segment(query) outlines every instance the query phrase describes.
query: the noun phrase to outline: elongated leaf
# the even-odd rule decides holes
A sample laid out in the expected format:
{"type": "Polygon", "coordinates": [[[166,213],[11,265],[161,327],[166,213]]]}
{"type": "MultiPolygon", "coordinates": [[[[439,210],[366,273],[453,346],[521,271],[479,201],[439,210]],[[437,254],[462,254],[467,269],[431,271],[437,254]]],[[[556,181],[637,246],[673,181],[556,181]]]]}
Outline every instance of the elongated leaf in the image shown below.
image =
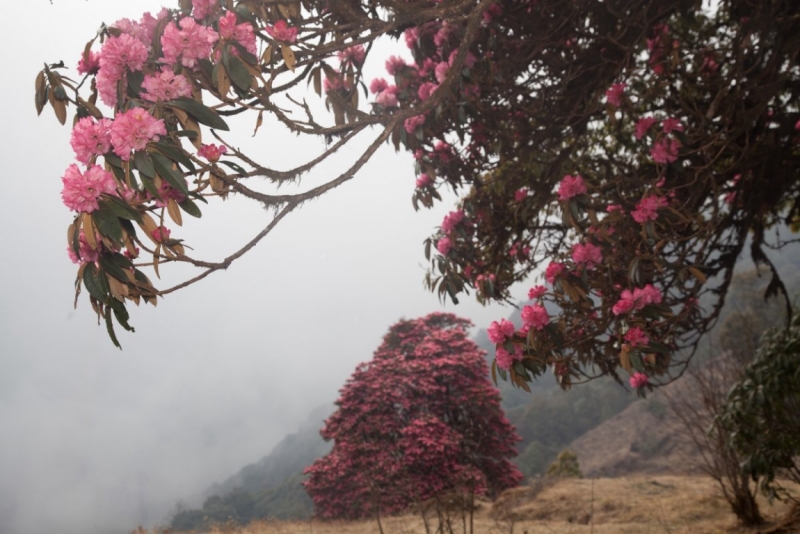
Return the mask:
{"type": "Polygon", "coordinates": [[[109,309],[107,309],[105,315],[105,321],[108,335],[114,345],[121,350],[121,346],[115,334],[113,324],[113,320],[109,309]]]}
{"type": "Polygon", "coordinates": [[[197,119],[201,123],[213,128],[221,130],[228,131],[229,127],[221,117],[214,111],[197,101],[187,97],[183,97],[166,103],[167,105],[179,108],[185,110],[197,119]]]}
{"type": "Polygon", "coordinates": [[[87,263],[83,273],[83,279],[84,285],[91,295],[100,302],[105,302],[107,296],[107,292],[104,292],[100,280],[97,269],[93,263],[87,263]]]}
{"type": "Polygon", "coordinates": [[[194,217],[200,218],[202,216],[202,212],[199,208],[194,202],[187,198],[182,202],[178,204],[186,213],[194,217]]]}
{"type": "Polygon", "coordinates": [[[188,188],[185,180],[182,174],[178,171],[172,168],[172,162],[163,155],[159,153],[152,153],[151,155],[155,169],[161,177],[176,189],[185,195],[188,195],[188,188]]]}
{"type": "Polygon", "coordinates": [[[143,173],[140,177],[145,190],[149,192],[153,196],[161,201],[161,197],[158,190],[155,186],[153,179],[146,176],[143,173]]]}
{"type": "Polygon", "coordinates": [[[105,256],[102,256],[99,261],[100,265],[104,271],[118,280],[123,282],[127,282],[128,280],[127,276],[122,268],[105,256]]]}
{"type": "MultiPolygon", "coordinates": [[[[186,167],[189,171],[194,172],[195,168],[189,157],[180,149],[176,146],[158,142],[153,142],[152,145],[170,159],[186,167]]],[[[188,133],[194,133],[193,131],[188,133]]]]}
{"type": "Polygon", "coordinates": [[[220,160],[219,163],[225,165],[239,173],[240,176],[245,176],[247,172],[244,168],[237,164],[233,162],[222,160],[220,160]]]}
{"type": "Polygon", "coordinates": [[[230,56],[225,67],[233,83],[241,90],[246,92],[250,90],[253,78],[248,70],[239,58],[235,56],[230,56]]]}
{"type": "Polygon", "coordinates": [[[178,226],[182,226],[182,219],[181,212],[179,208],[177,203],[174,198],[169,198],[167,204],[167,211],[170,217],[178,226]]]}
{"type": "Polygon", "coordinates": [[[132,220],[137,222],[141,220],[141,216],[137,210],[132,207],[123,199],[109,195],[103,194],[102,199],[99,204],[106,207],[118,217],[124,219],[132,220]]]}
{"type": "Polygon", "coordinates": [[[134,167],[142,174],[152,179],[155,178],[156,172],[150,155],[145,151],[137,151],[134,155],[134,167]]]}
{"type": "Polygon", "coordinates": [[[99,208],[92,213],[92,218],[95,225],[101,234],[117,242],[121,242],[122,238],[122,228],[116,215],[108,208],[106,203],[103,203],[99,208]]]}

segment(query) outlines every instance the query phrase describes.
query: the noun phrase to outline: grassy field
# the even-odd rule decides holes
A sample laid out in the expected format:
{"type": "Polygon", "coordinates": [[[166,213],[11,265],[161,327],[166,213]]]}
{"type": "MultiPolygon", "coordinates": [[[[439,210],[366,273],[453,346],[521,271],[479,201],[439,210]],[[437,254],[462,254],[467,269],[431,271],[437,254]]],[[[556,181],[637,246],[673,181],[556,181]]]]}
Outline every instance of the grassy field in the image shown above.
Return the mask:
{"type": "MultiPolygon", "coordinates": [[[[698,476],[645,476],[641,477],[588,479],[563,479],[536,488],[523,487],[508,491],[494,503],[482,501],[474,517],[476,534],[715,534],[729,533],[744,534],[770,531],[789,510],[790,505],[779,503],[770,506],[765,500],[759,503],[769,523],[760,529],[747,529],[739,526],[717,487],[710,478],[698,476]]],[[[215,534],[373,534],[379,532],[376,521],[343,522],[313,521],[289,522],[279,521],[257,522],[245,527],[219,527],[209,531],[215,534]]],[[[382,518],[383,534],[425,534],[421,518],[413,515],[382,518]]],[[[461,516],[454,513],[454,533],[462,532],[461,516]]],[[[800,532],[800,526],[798,530],[789,529],[778,532],[800,532]]],[[[800,496],[800,488],[795,488],[795,495],[800,496]]]]}

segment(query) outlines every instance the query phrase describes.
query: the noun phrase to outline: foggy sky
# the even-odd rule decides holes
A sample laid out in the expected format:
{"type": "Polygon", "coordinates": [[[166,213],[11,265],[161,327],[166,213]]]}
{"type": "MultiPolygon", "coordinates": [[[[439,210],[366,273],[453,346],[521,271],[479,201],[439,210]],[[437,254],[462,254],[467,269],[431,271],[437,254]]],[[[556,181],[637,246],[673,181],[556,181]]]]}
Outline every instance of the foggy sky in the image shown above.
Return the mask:
{"type": "MultiPolygon", "coordinates": [[[[368,360],[389,326],[401,317],[413,318],[444,307],[422,285],[425,264],[422,242],[452,207],[452,196],[434,210],[415,213],[410,202],[415,180],[411,156],[386,147],[351,182],[289,215],[265,241],[226,271],[161,300],[157,307],[130,308],[136,335],[117,331],[124,350],[115,349],[94,317],[85,294],[73,311],[73,283],[76,271],[66,255],[66,230],[72,215],[60,202],[61,176],[74,157],[68,142],[70,128],[59,125],[49,106],[38,119],[34,107],[34,77],[44,62],[63,61],[72,68],[101,22],[111,23],[124,16],[138,19],[144,10],[157,11],[162,2],[142,0],[32,0],[2,4],[0,41],[5,58],[2,92],[4,126],[0,153],[4,167],[0,214],[0,249],[2,253],[0,296],[0,534],[126,532],[140,523],[148,525],[161,521],[178,499],[187,499],[265,454],[318,404],[331,402],[357,363],[368,360]]],[[[232,199],[205,207],[202,221],[186,217],[183,228],[173,228],[173,236],[185,238],[203,259],[219,260],[255,234],[270,218],[259,206],[232,199]]],[[[253,140],[251,117],[244,122],[229,121],[240,134],[230,137],[270,165],[284,170],[323,148],[321,143],[302,143],[277,124],[265,124],[253,140]]],[[[506,308],[483,308],[468,298],[461,305],[444,308],[470,318],[479,326],[510,313],[506,308]]],[[[311,183],[339,171],[358,156],[357,148],[347,148],[311,183]]],[[[167,265],[156,287],[166,287],[184,271],[167,265]]]]}

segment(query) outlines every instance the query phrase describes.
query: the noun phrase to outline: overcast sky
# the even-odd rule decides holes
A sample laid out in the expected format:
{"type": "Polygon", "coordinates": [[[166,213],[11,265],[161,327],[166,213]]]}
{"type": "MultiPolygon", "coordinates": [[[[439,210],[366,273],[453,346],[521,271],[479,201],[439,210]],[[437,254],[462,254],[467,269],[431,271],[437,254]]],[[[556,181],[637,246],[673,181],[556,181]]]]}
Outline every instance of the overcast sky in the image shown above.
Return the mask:
{"type": "MultiPolygon", "coordinates": [[[[265,454],[318,404],[331,402],[357,363],[368,360],[388,327],[401,317],[411,318],[444,308],[422,285],[425,261],[422,242],[452,207],[452,199],[428,212],[414,213],[410,200],[415,180],[411,157],[386,148],[351,182],[289,216],[264,242],[228,270],[145,308],[131,310],[136,334],[119,333],[125,351],[115,349],[96,320],[85,296],[72,308],[75,268],[66,255],[66,230],[72,215],[60,200],[61,176],[74,157],[69,144],[69,128],[59,125],[49,107],[38,119],[34,107],[34,78],[44,62],[63,61],[72,68],[99,25],[159,8],[162,2],[141,0],[31,0],[1,3],[0,38],[4,55],[2,94],[4,124],[2,141],[3,189],[0,198],[0,249],[2,253],[0,296],[0,534],[126,532],[140,523],[156,524],[177,500],[189,497],[265,454]]],[[[188,220],[172,234],[186,239],[208,260],[223,258],[268,222],[268,214],[256,206],[234,199],[207,207],[202,220],[188,220]]],[[[289,168],[323,147],[301,142],[276,125],[266,124],[253,140],[251,117],[232,138],[274,168],[289,168]]],[[[483,308],[468,299],[460,305],[445,307],[482,325],[510,313],[506,308],[483,308]]],[[[345,150],[324,174],[340,171],[358,155],[357,147],[345,150]]],[[[163,267],[163,288],[180,272],[163,267]]]]}

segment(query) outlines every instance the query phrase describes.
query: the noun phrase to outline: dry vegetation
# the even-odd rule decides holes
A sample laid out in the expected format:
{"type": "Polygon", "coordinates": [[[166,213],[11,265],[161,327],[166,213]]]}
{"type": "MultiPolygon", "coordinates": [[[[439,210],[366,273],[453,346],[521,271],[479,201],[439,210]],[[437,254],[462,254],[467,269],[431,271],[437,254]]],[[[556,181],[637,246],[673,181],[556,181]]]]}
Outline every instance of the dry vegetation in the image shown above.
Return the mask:
{"type": "MultiPolygon", "coordinates": [[[[715,483],[708,477],[655,475],[624,478],[565,479],[507,491],[495,503],[481,502],[475,517],[475,532],[479,534],[629,534],[746,534],[770,531],[770,526],[749,530],[739,526],[715,483]]],[[[379,532],[375,521],[346,522],[294,521],[255,522],[247,527],[231,528],[221,527],[210,531],[215,534],[371,534],[379,532]]],[[[425,534],[422,522],[418,516],[406,515],[382,519],[384,534],[425,534]]],[[[760,502],[766,517],[774,525],[790,510],[788,504],[760,502]]],[[[461,532],[460,516],[456,516],[454,532],[461,532]]],[[[796,527],[778,532],[800,532],[800,527],[796,527]]],[[[794,494],[800,497],[800,487],[792,487],[794,494]]]]}

